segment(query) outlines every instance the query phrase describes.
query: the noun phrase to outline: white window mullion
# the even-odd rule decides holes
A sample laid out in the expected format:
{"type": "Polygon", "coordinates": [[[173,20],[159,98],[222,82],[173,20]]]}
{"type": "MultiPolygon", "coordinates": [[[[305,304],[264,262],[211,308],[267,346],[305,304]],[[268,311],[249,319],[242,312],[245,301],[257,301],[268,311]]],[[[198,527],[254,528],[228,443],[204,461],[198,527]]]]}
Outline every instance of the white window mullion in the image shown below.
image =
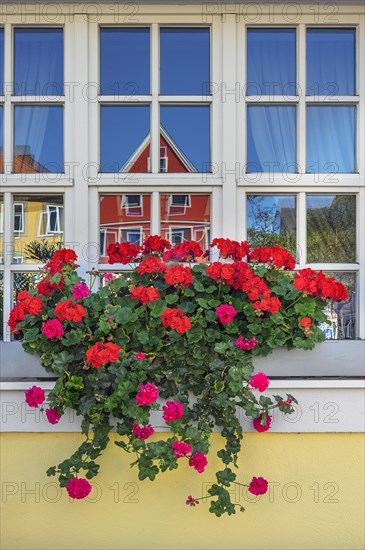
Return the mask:
{"type": "Polygon", "coordinates": [[[151,195],[151,235],[156,235],[160,234],[160,194],[158,191],[154,191],[151,195]]]}
{"type": "Polygon", "coordinates": [[[357,253],[360,271],[359,271],[357,284],[358,298],[358,318],[359,322],[358,335],[360,338],[365,339],[365,237],[365,189],[361,189],[358,196],[357,201],[357,253]]]}
{"type": "Polygon", "coordinates": [[[305,267],[307,259],[307,229],[306,206],[306,193],[301,192],[297,194],[297,257],[298,255],[297,262],[300,268],[301,269],[305,267]]]}
{"type": "Polygon", "coordinates": [[[365,17],[363,14],[360,18],[360,22],[357,31],[357,46],[356,51],[357,55],[356,74],[357,72],[356,79],[357,87],[356,91],[360,99],[357,106],[357,123],[356,125],[357,141],[356,155],[357,169],[360,175],[364,177],[365,166],[364,163],[365,139],[365,107],[364,103],[365,99],[365,73],[364,69],[365,65],[365,17]]]}
{"type": "Polygon", "coordinates": [[[151,171],[154,175],[159,173],[159,162],[160,152],[159,147],[160,141],[159,90],[159,26],[156,22],[151,25],[151,57],[150,61],[151,81],[151,90],[152,100],[150,117],[151,115],[150,140],[150,159],[151,171]]]}
{"type": "MultiPolygon", "coordinates": [[[[5,99],[3,117],[3,133],[4,137],[3,144],[3,152],[4,174],[10,174],[12,170],[13,140],[12,106],[11,100],[11,96],[13,89],[13,49],[12,26],[9,22],[4,25],[4,93],[5,99]]],[[[5,180],[7,176],[3,176],[5,180]]]]}
{"type": "Polygon", "coordinates": [[[3,280],[3,327],[4,341],[11,341],[11,336],[10,329],[7,323],[12,306],[12,281],[11,266],[14,253],[13,250],[13,206],[11,193],[4,193],[3,198],[3,217],[4,221],[3,244],[3,259],[4,263],[3,280]]]}
{"type": "Polygon", "coordinates": [[[297,161],[299,165],[299,172],[304,175],[306,171],[306,28],[305,24],[299,24],[297,28],[297,82],[299,98],[297,117],[297,161]]]}

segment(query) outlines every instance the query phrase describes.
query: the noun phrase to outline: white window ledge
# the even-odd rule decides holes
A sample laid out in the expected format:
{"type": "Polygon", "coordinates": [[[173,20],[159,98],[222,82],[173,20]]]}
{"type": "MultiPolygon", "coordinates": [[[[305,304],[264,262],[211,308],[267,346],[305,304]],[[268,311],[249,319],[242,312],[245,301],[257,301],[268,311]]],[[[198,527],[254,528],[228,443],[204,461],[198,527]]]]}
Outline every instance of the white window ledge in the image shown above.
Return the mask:
{"type": "MultiPolygon", "coordinates": [[[[281,380],[272,380],[266,395],[276,394],[286,397],[286,393],[291,393],[298,399],[299,403],[292,415],[284,415],[275,408],[271,432],[281,433],[338,432],[365,432],[365,379],[302,380],[283,379],[281,380]]],[[[1,424],[1,432],[78,432],[80,428],[80,418],[75,415],[73,411],[67,410],[57,426],[50,425],[39,410],[30,408],[24,403],[24,390],[35,384],[40,386],[47,392],[53,388],[54,382],[46,381],[29,380],[17,382],[0,382],[1,424]]],[[[151,422],[157,432],[168,431],[161,412],[153,412],[151,422]]],[[[241,420],[244,431],[252,431],[252,421],[242,415],[241,420]]]]}

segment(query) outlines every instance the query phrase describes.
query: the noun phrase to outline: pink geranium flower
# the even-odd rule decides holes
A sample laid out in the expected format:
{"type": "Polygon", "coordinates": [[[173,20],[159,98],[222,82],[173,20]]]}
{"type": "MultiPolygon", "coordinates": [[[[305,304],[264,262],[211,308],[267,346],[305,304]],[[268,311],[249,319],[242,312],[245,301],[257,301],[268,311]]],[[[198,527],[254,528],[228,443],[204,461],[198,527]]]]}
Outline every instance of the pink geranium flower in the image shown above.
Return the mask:
{"type": "Polygon", "coordinates": [[[180,458],[187,455],[191,453],[192,448],[191,445],[182,441],[174,441],[172,444],[172,448],[176,457],[180,458]]]}
{"type": "Polygon", "coordinates": [[[53,424],[57,424],[60,419],[62,415],[58,413],[56,409],[54,408],[50,408],[46,409],[46,415],[49,422],[49,423],[53,424]]]}
{"type": "Polygon", "coordinates": [[[139,439],[144,440],[150,437],[154,432],[154,430],[150,424],[149,424],[145,426],[140,426],[137,424],[133,424],[132,428],[133,430],[134,435],[139,439]]]}
{"type": "Polygon", "coordinates": [[[50,319],[42,324],[42,333],[45,337],[50,339],[54,338],[58,339],[62,337],[64,334],[64,329],[62,323],[57,319],[50,319]]]}
{"type": "Polygon", "coordinates": [[[139,352],[133,355],[133,357],[134,359],[142,361],[146,359],[146,355],[142,352],[139,352]]]}
{"type": "Polygon", "coordinates": [[[232,306],[228,304],[222,304],[216,308],[216,313],[221,323],[226,324],[230,323],[237,314],[238,313],[233,306],[232,306]]]}
{"type": "Polygon", "coordinates": [[[269,430],[271,426],[272,418],[273,417],[269,415],[266,417],[266,421],[264,425],[263,426],[262,421],[264,414],[265,413],[261,413],[259,417],[254,419],[253,420],[253,425],[257,432],[265,432],[269,430]]]}
{"type": "Polygon", "coordinates": [[[88,287],[85,283],[79,282],[73,287],[72,293],[75,300],[80,300],[90,295],[90,291],[88,287]]]}
{"type": "Polygon", "coordinates": [[[71,498],[78,499],[82,499],[88,496],[92,489],[91,485],[86,479],[82,478],[76,478],[76,477],[69,480],[66,487],[68,493],[71,498]]]}
{"type": "Polygon", "coordinates": [[[268,489],[268,482],[262,477],[253,477],[251,481],[249,486],[248,491],[255,495],[261,495],[266,493],[268,489]]]}
{"type": "Polygon", "coordinates": [[[135,398],[138,404],[142,406],[148,405],[154,402],[158,399],[158,389],[154,385],[150,383],[146,383],[145,385],[141,384],[140,385],[140,390],[138,394],[137,394],[135,398]]]}
{"type": "Polygon", "coordinates": [[[178,419],[182,417],[184,413],[184,409],[182,404],[176,401],[168,401],[162,408],[164,412],[163,415],[163,419],[167,422],[171,422],[178,419]]]}
{"type": "Polygon", "coordinates": [[[204,472],[204,470],[208,463],[206,456],[202,453],[197,451],[192,456],[189,461],[189,466],[193,467],[200,473],[204,472]]]}
{"type": "Polygon", "coordinates": [[[38,408],[40,404],[42,404],[45,400],[45,393],[43,389],[39,387],[35,386],[32,386],[32,387],[25,391],[25,400],[29,407],[38,408]]]}
{"type": "Polygon", "coordinates": [[[270,384],[270,379],[263,372],[259,372],[253,376],[250,381],[250,384],[252,388],[257,388],[260,392],[264,392],[270,384]]]}
{"type": "Polygon", "coordinates": [[[250,350],[255,348],[258,343],[258,340],[254,337],[249,339],[242,336],[239,336],[236,340],[234,345],[238,347],[242,350],[250,350]]]}

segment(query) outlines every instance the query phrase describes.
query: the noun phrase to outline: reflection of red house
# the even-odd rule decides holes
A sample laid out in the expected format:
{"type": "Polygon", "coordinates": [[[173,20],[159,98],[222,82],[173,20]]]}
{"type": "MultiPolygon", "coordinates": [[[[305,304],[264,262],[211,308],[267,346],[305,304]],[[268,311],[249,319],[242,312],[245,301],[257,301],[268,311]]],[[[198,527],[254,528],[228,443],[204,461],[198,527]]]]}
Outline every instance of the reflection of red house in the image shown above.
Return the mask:
{"type": "MultiPolygon", "coordinates": [[[[185,172],[197,172],[197,170],[178,146],[165,129],[161,125],[160,130],[160,172],[178,173],[185,172]]],[[[141,172],[143,173],[150,172],[150,134],[148,134],[141,144],[122,167],[121,172],[141,172]]]]}
{"type": "MultiPolygon", "coordinates": [[[[13,158],[13,162],[12,171],[15,173],[34,173],[49,172],[41,164],[37,162],[31,154],[28,146],[24,146],[16,149],[15,154],[13,158]]],[[[3,151],[0,148],[0,173],[4,173],[3,151]]]]}
{"type": "MultiPolygon", "coordinates": [[[[106,261],[106,251],[109,244],[117,242],[128,241],[139,245],[151,232],[151,196],[147,194],[136,194],[104,195],[100,197],[100,235],[101,261],[106,261]]],[[[207,250],[210,238],[210,195],[178,194],[160,194],[160,234],[174,244],[190,240],[200,241],[203,251],[207,250]]],[[[180,149],[168,133],[161,126],[160,141],[160,172],[196,172],[196,169],[180,149]]],[[[140,172],[144,173],[150,171],[150,135],[147,136],[122,168],[121,172],[140,172]]]]}

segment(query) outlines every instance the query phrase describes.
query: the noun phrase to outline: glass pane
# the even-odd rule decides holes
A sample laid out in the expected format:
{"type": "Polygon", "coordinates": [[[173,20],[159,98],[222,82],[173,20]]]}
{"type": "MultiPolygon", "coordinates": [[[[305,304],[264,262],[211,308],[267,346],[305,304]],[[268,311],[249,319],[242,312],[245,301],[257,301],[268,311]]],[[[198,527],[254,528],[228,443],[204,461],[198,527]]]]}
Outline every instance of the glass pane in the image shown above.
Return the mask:
{"type": "Polygon", "coordinates": [[[13,205],[13,219],[14,229],[13,233],[14,255],[13,263],[45,263],[51,258],[53,254],[63,243],[63,197],[58,195],[39,196],[35,195],[15,195],[13,205]],[[56,211],[56,223],[52,227],[52,211],[56,211]]]}
{"type": "Polygon", "coordinates": [[[355,339],[357,328],[357,307],[356,284],[356,273],[350,272],[325,272],[326,276],[334,277],[337,281],[342,283],[346,288],[349,294],[347,301],[337,302],[332,302],[326,306],[325,312],[329,320],[332,321],[332,325],[326,323],[322,323],[318,326],[326,333],[326,339],[355,339]]]}
{"type": "Polygon", "coordinates": [[[189,106],[185,105],[181,106],[170,105],[168,106],[161,106],[160,111],[160,172],[168,172],[172,173],[183,172],[210,172],[211,168],[210,163],[210,110],[209,106],[189,106]]]}
{"type": "Polygon", "coordinates": [[[356,195],[307,195],[307,261],[310,263],[320,262],[335,263],[349,263],[356,262],[356,195]]]}
{"type": "Polygon", "coordinates": [[[3,108],[4,107],[0,106],[0,173],[4,173],[4,151],[3,147],[4,141],[3,117],[3,108]]]}
{"type": "Polygon", "coordinates": [[[293,195],[289,196],[279,195],[247,195],[247,237],[253,248],[260,246],[272,246],[276,244],[289,250],[295,257],[296,253],[296,197],[293,195]]]}
{"type": "Polygon", "coordinates": [[[15,106],[15,123],[13,170],[17,173],[21,172],[28,173],[44,172],[53,173],[63,173],[64,169],[63,164],[63,107],[59,106],[15,106]]]}
{"type": "Polygon", "coordinates": [[[355,29],[322,29],[316,28],[307,30],[307,95],[355,95],[355,59],[356,37],[355,29]]]}
{"type": "Polygon", "coordinates": [[[160,199],[160,233],[162,237],[168,240],[174,245],[193,240],[199,242],[203,251],[209,254],[210,234],[210,195],[189,195],[161,194],[160,199]]]}
{"type": "Polygon", "coordinates": [[[150,32],[148,28],[102,28],[100,31],[100,69],[101,95],[144,95],[150,93],[150,32]]]}
{"type": "Polygon", "coordinates": [[[309,106],[307,109],[307,172],[312,173],[349,173],[355,171],[355,137],[356,111],[354,106],[309,106]]]}
{"type": "Polygon", "coordinates": [[[247,95],[296,95],[296,33],[295,29],[271,29],[264,28],[260,29],[248,29],[247,34],[247,95]]]}
{"type": "Polygon", "coordinates": [[[63,30],[60,28],[45,28],[41,29],[27,28],[15,29],[14,38],[15,65],[14,72],[14,95],[22,96],[25,95],[58,96],[63,95],[63,30]]]}
{"type": "Polygon", "coordinates": [[[210,74],[210,36],[208,28],[162,28],[160,31],[160,93],[164,95],[206,95],[209,88],[210,74]]]}
{"type": "Polygon", "coordinates": [[[119,242],[128,241],[134,244],[142,244],[143,240],[151,233],[151,195],[130,195],[121,194],[117,195],[100,195],[100,262],[107,263],[108,258],[107,249],[110,244],[119,242]]]}
{"type": "Polygon", "coordinates": [[[150,109],[148,105],[138,106],[134,105],[128,106],[110,106],[103,105],[101,108],[101,133],[100,156],[101,172],[148,172],[149,145],[150,141],[150,109]]]}
{"type": "Polygon", "coordinates": [[[0,95],[4,94],[3,86],[4,82],[4,30],[0,28],[0,95]]]}
{"type": "MultiPolygon", "coordinates": [[[[4,236],[4,210],[3,197],[4,196],[0,195],[0,264],[4,263],[4,246],[3,242],[4,236]]],[[[1,324],[1,317],[0,319],[0,326],[1,324]]]]}
{"type": "Polygon", "coordinates": [[[296,172],[296,107],[292,106],[249,106],[247,110],[247,172],[296,172]]]}

